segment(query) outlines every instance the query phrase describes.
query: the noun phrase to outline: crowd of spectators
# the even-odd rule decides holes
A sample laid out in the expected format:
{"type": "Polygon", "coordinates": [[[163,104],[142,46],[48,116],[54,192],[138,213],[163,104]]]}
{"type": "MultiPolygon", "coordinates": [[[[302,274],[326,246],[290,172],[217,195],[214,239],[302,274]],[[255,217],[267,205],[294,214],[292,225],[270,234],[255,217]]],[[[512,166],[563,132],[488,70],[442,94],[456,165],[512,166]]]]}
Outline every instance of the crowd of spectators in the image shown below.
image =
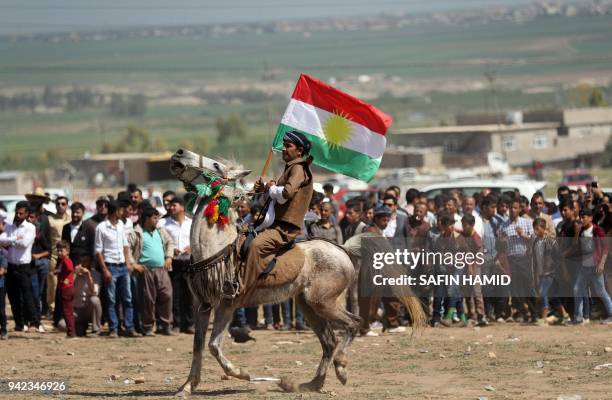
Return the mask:
{"type": "MultiPolygon", "coordinates": [[[[612,323],[612,270],[607,239],[612,235],[611,197],[595,186],[576,191],[564,186],[558,188],[556,202],[547,202],[540,192],[529,199],[515,191],[496,193],[486,189],[469,196],[456,189],[431,199],[412,187],[402,196],[400,187],[392,186],[366,197],[352,198],[341,206],[333,198],[333,186],[325,185],[325,193],[314,193],[299,240],[323,238],[351,250],[364,235],[386,237],[391,245],[412,250],[481,252],[484,256],[484,263],[470,265],[464,273],[485,276],[505,272],[529,287],[517,291],[512,287],[500,295],[478,285],[465,288],[448,285],[437,285],[417,293],[433,327],[487,326],[491,323],[585,324],[596,318],[607,324],[612,323]]],[[[190,262],[190,235],[191,223],[183,196],[170,191],[163,194],[164,215],[143,197],[140,189],[132,185],[115,196],[100,196],[96,202],[96,214],[85,220],[85,205],[62,196],[55,198],[56,214],[50,213],[43,206],[52,200],[40,189],[17,203],[12,223],[7,223],[6,210],[0,205],[0,339],[8,339],[5,297],[9,299],[16,331],[44,333],[47,329],[42,321],[47,319],[55,330],[65,331],[68,337],[91,335],[118,337],[193,334],[193,305],[185,271],[190,262]]],[[[347,296],[347,307],[362,317],[361,335],[378,336],[378,326],[390,333],[404,332],[410,320],[398,299],[391,297],[376,298],[363,296],[354,284],[347,296]]],[[[291,299],[280,304],[263,306],[262,319],[257,307],[236,310],[232,326],[249,329],[308,330],[308,326],[299,308],[291,299]]],[[[261,207],[244,199],[236,206],[238,227],[246,228],[259,218],[261,207]]],[[[416,270],[430,274],[439,274],[442,266],[423,263],[416,270]]]]}

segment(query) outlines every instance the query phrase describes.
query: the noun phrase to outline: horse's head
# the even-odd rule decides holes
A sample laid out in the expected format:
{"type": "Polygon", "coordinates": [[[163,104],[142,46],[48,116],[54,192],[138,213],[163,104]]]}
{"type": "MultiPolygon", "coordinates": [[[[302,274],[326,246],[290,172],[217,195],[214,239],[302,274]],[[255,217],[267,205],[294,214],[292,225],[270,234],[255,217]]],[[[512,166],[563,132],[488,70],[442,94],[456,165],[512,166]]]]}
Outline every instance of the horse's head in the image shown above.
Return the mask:
{"type": "Polygon", "coordinates": [[[209,183],[210,177],[233,181],[249,175],[251,171],[243,168],[239,165],[229,162],[223,162],[214,160],[184,149],[178,149],[175,154],[171,157],[170,168],[173,175],[183,182],[192,185],[199,183],[209,183]]]}

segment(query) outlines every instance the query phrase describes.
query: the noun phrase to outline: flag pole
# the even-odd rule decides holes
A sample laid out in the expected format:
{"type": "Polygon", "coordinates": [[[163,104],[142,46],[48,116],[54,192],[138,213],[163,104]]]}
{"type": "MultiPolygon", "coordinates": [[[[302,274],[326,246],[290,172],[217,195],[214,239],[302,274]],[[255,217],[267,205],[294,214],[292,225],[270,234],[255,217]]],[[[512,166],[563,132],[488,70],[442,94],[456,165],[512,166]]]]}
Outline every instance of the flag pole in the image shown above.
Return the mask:
{"type": "Polygon", "coordinates": [[[270,149],[267,158],[267,159],[261,173],[260,177],[262,178],[264,177],[266,173],[270,163],[273,155],[273,151],[271,147],[270,149]]]}

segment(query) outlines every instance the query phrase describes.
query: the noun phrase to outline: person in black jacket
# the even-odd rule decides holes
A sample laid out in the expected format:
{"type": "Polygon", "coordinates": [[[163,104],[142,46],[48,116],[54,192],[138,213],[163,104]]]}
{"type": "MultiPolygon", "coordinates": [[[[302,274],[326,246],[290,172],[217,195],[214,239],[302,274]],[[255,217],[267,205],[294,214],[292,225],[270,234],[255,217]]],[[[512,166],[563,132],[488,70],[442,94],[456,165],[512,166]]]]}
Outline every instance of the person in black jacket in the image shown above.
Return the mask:
{"type": "MultiPolygon", "coordinates": [[[[87,223],[83,220],[85,209],[84,205],[79,202],[74,202],[71,206],[71,222],[63,226],[61,239],[66,242],[70,243],[69,257],[75,267],[84,263],[89,265],[93,259],[95,232],[95,223],[87,223]]],[[[62,317],[62,299],[59,290],[56,290],[55,303],[56,304],[53,316],[53,325],[57,327],[62,317]]]]}
{"type": "Polygon", "coordinates": [[[95,230],[91,229],[88,225],[83,223],[83,219],[85,208],[83,204],[79,202],[76,202],[71,205],[71,223],[67,224],[63,227],[61,238],[70,244],[70,250],[69,257],[75,266],[82,263],[82,259],[87,257],[89,263],[93,257],[93,253],[95,234],[95,230]]]}
{"type": "MultiPolygon", "coordinates": [[[[35,226],[36,230],[36,234],[34,243],[32,247],[32,259],[31,263],[32,275],[32,292],[37,316],[36,320],[40,321],[41,317],[46,316],[49,312],[49,306],[47,300],[47,277],[49,273],[49,266],[51,254],[51,231],[48,216],[42,211],[42,202],[41,205],[29,215],[29,222],[35,226]]],[[[32,209],[36,208],[38,203],[30,201],[32,209]]],[[[39,324],[38,330],[43,334],[44,330],[42,324],[39,324]]]]}

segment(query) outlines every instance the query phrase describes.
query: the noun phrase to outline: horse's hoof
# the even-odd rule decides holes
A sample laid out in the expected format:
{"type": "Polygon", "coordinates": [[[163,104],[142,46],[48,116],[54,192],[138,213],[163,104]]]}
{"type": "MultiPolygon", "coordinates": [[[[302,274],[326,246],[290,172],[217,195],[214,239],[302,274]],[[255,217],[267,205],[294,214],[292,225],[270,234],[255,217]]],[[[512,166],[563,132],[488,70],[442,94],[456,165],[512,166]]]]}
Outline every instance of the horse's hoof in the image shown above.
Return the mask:
{"type": "Polygon", "coordinates": [[[337,366],[335,369],[336,375],[339,381],[345,386],[348,380],[348,373],[345,367],[337,366]]]}
{"type": "Polygon", "coordinates": [[[191,394],[191,384],[188,382],[184,384],[175,395],[175,397],[180,398],[189,398],[191,394]]]}
{"type": "Polygon", "coordinates": [[[286,392],[291,392],[289,393],[297,392],[297,389],[295,383],[289,379],[284,377],[280,377],[282,378],[278,384],[279,387],[286,392]]]}
{"type": "Polygon", "coordinates": [[[240,367],[237,378],[244,380],[250,380],[250,374],[247,369],[241,368],[240,367]]]}

